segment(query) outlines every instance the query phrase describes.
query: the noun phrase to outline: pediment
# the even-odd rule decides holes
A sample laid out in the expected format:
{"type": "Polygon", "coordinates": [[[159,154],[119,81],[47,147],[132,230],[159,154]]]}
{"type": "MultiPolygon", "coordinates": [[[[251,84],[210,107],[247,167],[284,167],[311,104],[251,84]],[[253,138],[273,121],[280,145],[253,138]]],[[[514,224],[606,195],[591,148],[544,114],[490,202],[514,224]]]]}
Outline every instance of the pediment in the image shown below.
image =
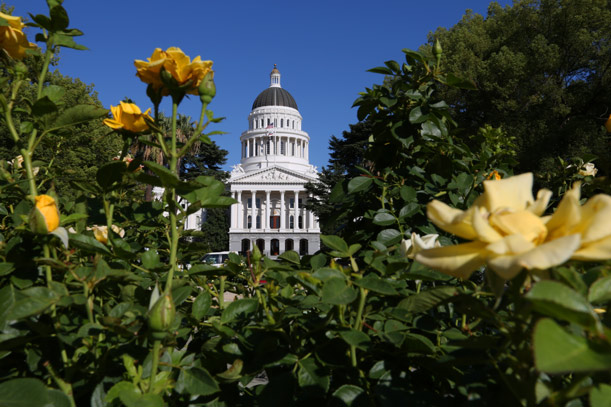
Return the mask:
{"type": "Polygon", "coordinates": [[[317,179],[317,173],[312,173],[302,174],[297,172],[278,167],[273,167],[242,174],[233,174],[229,182],[232,184],[252,184],[250,183],[259,184],[271,183],[276,184],[302,184],[318,180],[317,179]]]}

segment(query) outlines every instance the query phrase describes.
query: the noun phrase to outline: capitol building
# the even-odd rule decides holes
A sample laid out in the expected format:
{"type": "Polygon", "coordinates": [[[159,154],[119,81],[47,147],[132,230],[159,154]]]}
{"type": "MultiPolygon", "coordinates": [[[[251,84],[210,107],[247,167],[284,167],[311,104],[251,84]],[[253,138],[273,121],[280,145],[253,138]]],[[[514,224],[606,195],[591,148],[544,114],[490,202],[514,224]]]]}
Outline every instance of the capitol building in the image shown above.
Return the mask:
{"type": "Polygon", "coordinates": [[[309,136],[302,128],[302,117],[292,95],[281,87],[281,75],[275,65],[270,75],[270,86],[257,96],[248,117],[248,129],[241,134],[241,162],[234,166],[228,181],[232,197],[239,202],[231,206],[231,220],[229,234],[229,251],[246,252],[256,245],[265,255],[274,257],[288,250],[295,250],[301,255],[313,254],[320,249],[320,230],[317,217],[303,206],[308,202],[309,196],[304,184],[318,181],[318,173],[315,167],[309,164],[309,136]]]}

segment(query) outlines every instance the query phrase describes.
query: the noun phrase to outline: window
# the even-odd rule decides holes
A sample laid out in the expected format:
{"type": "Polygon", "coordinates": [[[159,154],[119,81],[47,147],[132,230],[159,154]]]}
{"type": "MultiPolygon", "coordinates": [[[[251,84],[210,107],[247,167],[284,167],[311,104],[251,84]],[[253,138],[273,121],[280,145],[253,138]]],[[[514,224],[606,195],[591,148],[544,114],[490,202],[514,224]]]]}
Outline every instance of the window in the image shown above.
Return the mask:
{"type": "Polygon", "coordinates": [[[284,121],[282,118],[280,122],[280,127],[283,127],[284,121]]]}
{"type": "MultiPolygon", "coordinates": [[[[259,209],[261,208],[261,200],[260,198],[256,198],[255,201],[256,208],[259,209]]],[[[252,208],[252,196],[247,199],[247,208],[250,209],[252,208]]]]}
{"type": "Polygon", "coordinates": [[[289,201],[289,208],[293,209],[294,207],[295,202],[294,198],[290,198],[289,201]]]}
{"type": "Polygon", "coordinates": [[[243,253],[245,253],[250,250],[250,240],[248,239],[242,239],[241,244],[241,248],[243,253]]]}
{"type": "Polygon", "coordinates": [[[271,142],[268,140],[266,144],[266,153],[269,154],[270,154],[270,150],[271,142]]]}
{"type": "Polygon", "coordinates": [[[300,216],[298,216],[298,227],[299,229],[303,229],[303,218],[300,214],[300,216]]]}
{"type": "Polygon", "coordinates": [[[271,229],[279,229],[280,227],[280,216],[270,216],[270,225],[271,229]]]}
{"type": "Polygon", "coordinates": [[[270,254],[274,256],[280,255],[279,254],[280,247],[279,243],[279,240],[277,239],[273,239],[271,240],[270,249],[270,254]]]}
{"type": "Polygon", "coordinates": [[[267,123],[268,127],[270,124],[270,120],[271,119],[267,118],[267,123]]]}
{"type": "Polygon", "coordinates": [[[289,228],[292,229],[294,228],[294,217],[292,214],[289,218],[289,228]]]}
{"type": "Polygon", "coordinates": [[[306,239],[301,239],[299,243],[299,254],[302,255],[307,255],[308,253],[308,240],[306,239]]]}
{"type": "Polygon", "coordinates": [[[257,239],[256,242],[256,244],[260,251],[263,253],[265,249],[265,243],[264,239],[257,239]]]}
{"type": "Polygon", "coordinates": [[[261,218],[260,216],[256,216],[256,227],[257,229],[261,229],[261,218]]]}
{"type": "Polygon", "coordinates": [[[285,242],[285,251],[294,250],[294,241],[291,239],[287,239],[285,242]]]}
{"type": "Polygon", "coordinates": [[[295,143],[293,143],[295,142],[291,143],[291,155],[294,156],[295,156],[295,143]]]}
{"type": "Polygon", "coordinates": [[[248,229],[252,228],[252,219],[251,215],[248,215],[247,220],[247,227],[248,229]]]}
{"type": "Polygon", "coordinates": [[[280,153],[281,155],[285,155],[285,142],[283,141],[281,141],[280,145],[281,149],[280,153]]]}
{"type": "Polygon", "coordinates": [[[261,207],[261,200],[260,198],[256,198],[256,200],[255,204],[257,209],[260,209],[261,207]]]}

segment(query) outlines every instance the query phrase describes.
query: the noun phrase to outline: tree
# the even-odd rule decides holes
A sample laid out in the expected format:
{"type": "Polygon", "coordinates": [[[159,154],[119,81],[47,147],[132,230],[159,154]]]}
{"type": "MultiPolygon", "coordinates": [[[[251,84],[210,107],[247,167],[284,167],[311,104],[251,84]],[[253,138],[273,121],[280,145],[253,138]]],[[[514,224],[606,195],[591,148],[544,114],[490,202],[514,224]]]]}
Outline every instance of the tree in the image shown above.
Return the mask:
{"type": "Polygon", "coordinates": [[[601,159],[597,162],[602,174],[609,174],[610,143],[602,127],[611,109],[611,3],[606,0],[571,1],[567,0],[516,1],[512,6],[501,7],[498,3],[492,3],[485,18],[468,10],[464,17],[450,29],[440,28],[430,34],[428,47],[422,47],[429,50],[435,38],[439,39],[443,47],[443,69],[474,81],[478,88],[477,92],[447,87],[441,95],[453,107],[453,113],[464,134],[474,134],[484,123],[503,128],[508,135],[516,137],[519,149],[517,171],[533,171],[538,173],[540,181],[550,172],[559,170],[555,162],[556,156],[566,160],[572,157],[593,154],[601,159]]]}
{"type": "MultiPolygon", "coordinates": [[[[107,163],[120,154],[122,146],[121,138],[114,134],[109,134],[108,128],[99,119],[88,123],[74,126],[68,133],[62,131],[51,133],[44,137],[36,152],[35,160],[48,164],[48,167],[40,165],[45,171],[43,185],[43,190],[54,189],[58,195],[69,200],[75,197],[75,191],[69,186],[72,181],[88,181],[95,179],[97,171],[103,163],[107,163]]],[[[89,104],[102,107],[93,86],[84,83],[79,79],[63,75],[57,70],[47,75],[47,82],[49,86],[62,86],[64,91],[58,103],[60,110],[79,104],[89,104]]],[[[0,157],[7,160],[11,160],[20,154],[13,141],[8,136],[0,138],[0,157]]],[[[35,87],[32,83],[22,88],[20,97],[32,100],[35,94],[35,87]]],[[[0,132],[6,135],[8,131],[4,122],[0,122],[0,132]]],[[[17,125],[21,121],[17,116],[17,125]]]]}
{"type": "Polygon", "coordinates": [[[332,136],[329,142],[330,157],[329,161],[330,167],[323,167],[317,183],[310,183],[306,184],[306,190],[314,196],[306,205],[307,209],[314,211],[320,222],[322,234],[334,234],[341,230],[348,221],[345,211],[339,210],[340,206],[335,202],[330,201],[331,192],[336,185],[346,179],[351,178],[359,174],[358,167],[368,166],[364,157],[368,141],[371,134],[371,125],[366,122],[359,122],[349,126],[350,130],[342,132],[342,139],[332,136]]]}

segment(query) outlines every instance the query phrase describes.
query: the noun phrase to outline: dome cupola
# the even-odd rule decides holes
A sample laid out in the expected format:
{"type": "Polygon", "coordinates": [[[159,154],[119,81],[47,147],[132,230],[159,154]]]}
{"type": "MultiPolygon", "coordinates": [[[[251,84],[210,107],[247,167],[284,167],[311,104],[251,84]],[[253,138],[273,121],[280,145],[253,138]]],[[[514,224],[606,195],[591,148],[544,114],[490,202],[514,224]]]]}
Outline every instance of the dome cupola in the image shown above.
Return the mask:
{"type": "Polygon", "coordinates": [[[270,74],[270,87],[259,94],[252,105],[252,110],[260,107],[271,106],[280,106],[289,107],[298,110],[297,104],[291,94],[281,87],[281,81],[280,83],[281,75],[275,63],[274,67],[270,74]]]}

